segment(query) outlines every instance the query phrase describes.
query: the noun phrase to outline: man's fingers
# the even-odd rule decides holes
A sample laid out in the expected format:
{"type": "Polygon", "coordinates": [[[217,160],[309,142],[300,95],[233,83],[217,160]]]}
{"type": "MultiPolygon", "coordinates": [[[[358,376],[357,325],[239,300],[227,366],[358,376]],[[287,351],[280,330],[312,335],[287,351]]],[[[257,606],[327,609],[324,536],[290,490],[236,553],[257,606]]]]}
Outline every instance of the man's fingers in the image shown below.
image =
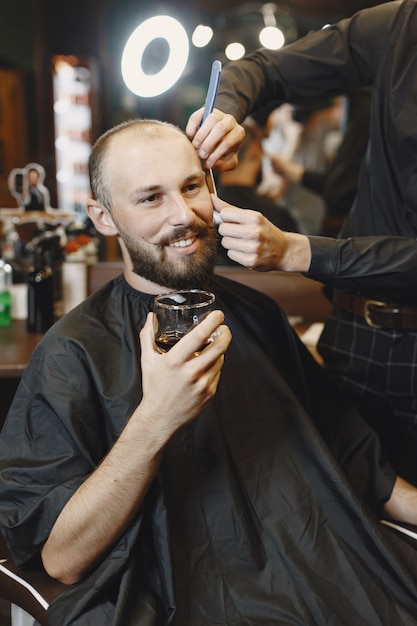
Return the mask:
{"type": "Polygon", "coordinates": [[[216,358],[226,350],[229,343],[228,334],[230,334],[226,326],[221,326],[224,319],[223,311],[217,310],[211,312],[208,316],[184,336],[181,339],[168,353],[171,358],[181,362],[189,360],[202,350],[211,342],[211,338],[218,332],[218,336],[215,337],[216,345],[216,350],[211,352],[212,358],[216,358]],[[227,329],[228,333],[222,330],[227,329]]]}
{"type": "MultiPolygon", "coordinates": [[[[182,338],[181,345],[182,353],[192,357],[196,352],[200,352],[211,340],[211,337],[216,333],[224,320],[224,314],[220,311],[212,311],[209,315],[182,338]]],[[[220,348],[223,347],[219,345],[220,348]]]]}
{"type": "Polygon", "coordinates": [[[156,347],[154,341],[154,314],[150,311],[147,316],[146,321],[141,330],[139,334],[142,352],[149,352],[156,351],[156,347]]]}

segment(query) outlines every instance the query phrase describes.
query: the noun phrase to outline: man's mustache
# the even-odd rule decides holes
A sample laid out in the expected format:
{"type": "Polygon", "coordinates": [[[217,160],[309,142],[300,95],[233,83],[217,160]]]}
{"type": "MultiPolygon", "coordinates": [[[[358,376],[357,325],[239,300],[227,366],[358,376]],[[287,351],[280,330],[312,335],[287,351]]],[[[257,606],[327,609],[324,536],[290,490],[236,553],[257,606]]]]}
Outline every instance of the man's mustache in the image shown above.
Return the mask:
{"type": "Polygon", "coordinates": [[[162,247],[168,246],[172,243],[181,239],[185,239],[189,237],[196,237],[194,236],[205,238],[214,228],[214,224],[207,225],[206,223],[201,224],[193,223],[195,224],[185,227],[178,227],[172,231],[169,235],[163,237],[153,244],[162,247]]]}

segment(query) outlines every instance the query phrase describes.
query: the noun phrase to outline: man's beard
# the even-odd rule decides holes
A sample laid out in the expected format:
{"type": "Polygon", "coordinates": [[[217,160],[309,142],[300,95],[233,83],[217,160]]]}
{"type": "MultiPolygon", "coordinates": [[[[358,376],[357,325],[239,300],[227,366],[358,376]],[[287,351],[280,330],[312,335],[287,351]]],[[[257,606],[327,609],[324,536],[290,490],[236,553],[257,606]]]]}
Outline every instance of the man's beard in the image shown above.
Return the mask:
{"type": "Polygon", "coordinates": [[[127,234],[119,229],[119,233],[128,251],[134,273],[156,284],[173,289],[187,289],[201,286],[212,277],[216,260],[217,240],[215,227],[195,223],[189,227],[176,229],[167,237],[155,244],[140,245],[127,234]],[[174,260],[167,259],[166,248],[170,242],[176,241],[189,235],[190,231],[199,237],[203,242],[202,250],[197,253],[186,256],[180,256],[174,260]]]}

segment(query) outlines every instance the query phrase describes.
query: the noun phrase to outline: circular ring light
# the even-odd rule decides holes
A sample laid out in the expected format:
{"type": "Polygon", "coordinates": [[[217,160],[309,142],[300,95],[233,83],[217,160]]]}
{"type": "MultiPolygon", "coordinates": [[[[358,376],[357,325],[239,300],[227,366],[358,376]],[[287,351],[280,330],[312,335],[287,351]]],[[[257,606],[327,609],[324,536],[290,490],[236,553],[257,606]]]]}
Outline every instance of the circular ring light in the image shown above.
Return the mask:
{"type": "Polygon", "coordinates": [[[187,34],[183,26],[176,20],[169,16],[156,16],[142,22],[131,34],[126,44],[122,55],[121,68],[123,79],[129,90],[141,97],[152,97],[162,94],[174,85],[182,74],[187,64],[189,51],[189,43],[187,34]],[[169,47],[169,55],[166,64],[158,73],[150,75],[145,73],[142,66],[144,50],[154,40],[159,38],[165,39],[169,47]]]}

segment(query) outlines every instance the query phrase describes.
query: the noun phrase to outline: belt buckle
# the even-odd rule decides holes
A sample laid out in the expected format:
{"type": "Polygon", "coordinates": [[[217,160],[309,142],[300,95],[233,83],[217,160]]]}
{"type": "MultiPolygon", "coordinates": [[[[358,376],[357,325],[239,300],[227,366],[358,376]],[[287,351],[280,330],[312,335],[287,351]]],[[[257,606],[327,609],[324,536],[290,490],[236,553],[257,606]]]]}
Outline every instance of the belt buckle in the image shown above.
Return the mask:
{"type": "Polygon", "coordinates": [[[383,327],[379,325],[374,323],[371,319],[370,315],[371,315],[370,307],[373,306],[383,308],[387,306],[387,303],[381,301],[373,300],[369,299],[364,302],[364,318],[369,327],[377,329],[382,329],[383,327]]]}

